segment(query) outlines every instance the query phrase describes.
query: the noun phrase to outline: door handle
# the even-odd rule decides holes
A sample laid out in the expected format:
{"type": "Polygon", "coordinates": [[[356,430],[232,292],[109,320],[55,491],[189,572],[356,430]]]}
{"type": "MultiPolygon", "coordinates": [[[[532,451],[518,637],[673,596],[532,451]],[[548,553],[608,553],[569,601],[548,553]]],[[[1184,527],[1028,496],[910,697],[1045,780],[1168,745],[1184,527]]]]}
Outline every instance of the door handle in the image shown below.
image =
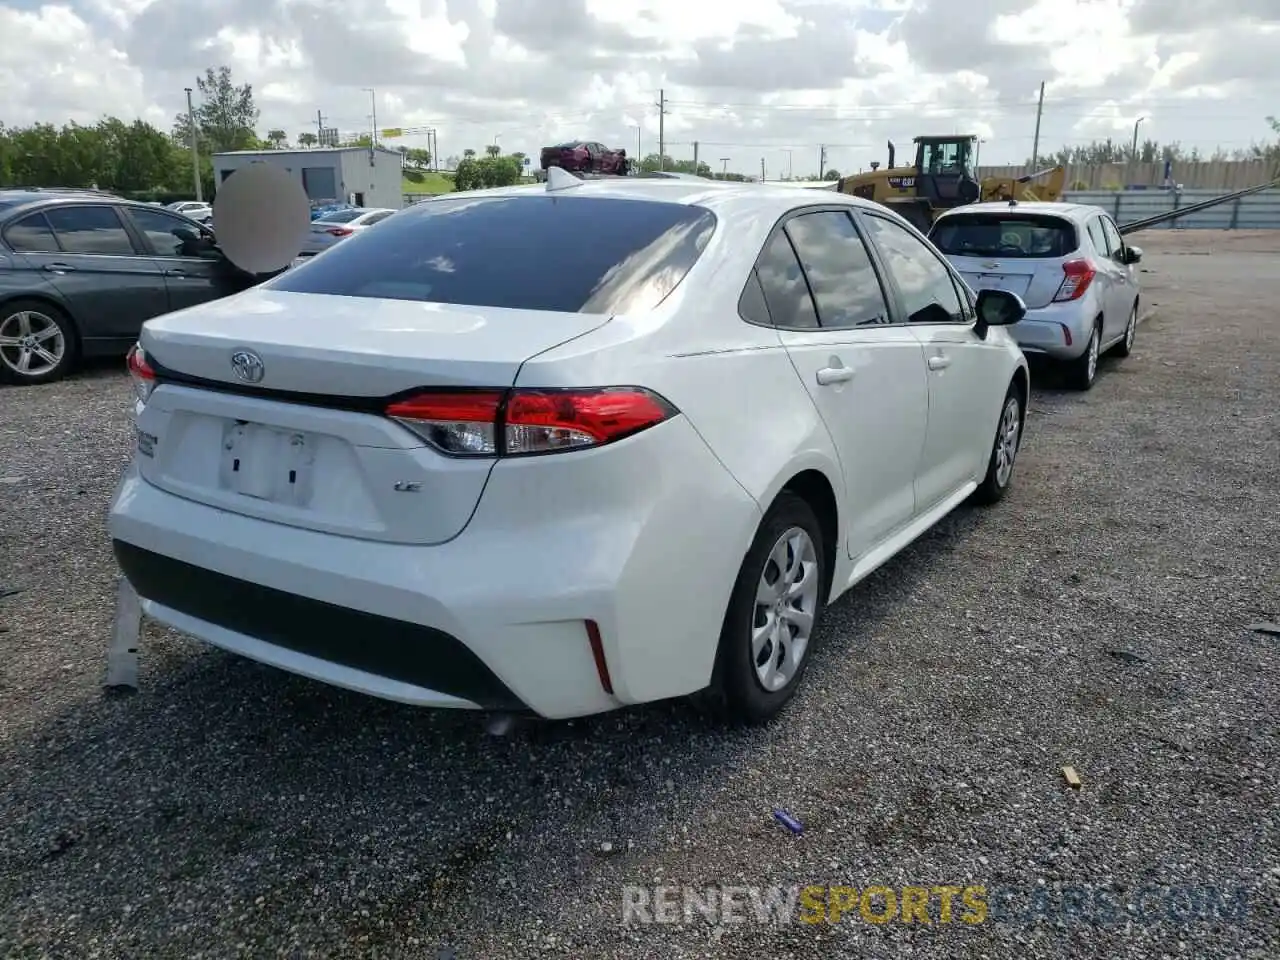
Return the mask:
{"type": "Polygon", "coordinates": [[[60,274],[74,272],[76,268],[70,265],[63,263],[52,263],[44,265],[43,271],[60,274]]]}
{"type": "Polygon", "coordinates": [[[928,366],[930,370],[940,370],[944,369],[950,365],[951,361],[950,357],[942,354],[929,357],[928,366]]]}
{"type": "Polygon", "coordinates": [[[169,277],[183,278],[188,275],[183,270],[177,269],[164,270],[164,276],[169,277]]]}
{"type": "Polygon", "coordinates": [[[850,381],[856,373],[853,368],[845,366],[830,366],[817,370],[816,375],[816,380],[819,385],[830,385],[850,381]]]}

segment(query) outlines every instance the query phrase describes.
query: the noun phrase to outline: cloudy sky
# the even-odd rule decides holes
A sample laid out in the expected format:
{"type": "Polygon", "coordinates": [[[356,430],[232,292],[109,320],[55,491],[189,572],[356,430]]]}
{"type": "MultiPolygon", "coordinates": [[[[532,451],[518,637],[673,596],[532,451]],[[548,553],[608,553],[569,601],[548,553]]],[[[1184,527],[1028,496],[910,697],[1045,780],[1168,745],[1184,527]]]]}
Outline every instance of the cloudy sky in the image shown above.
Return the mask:
{"type": "Polygon", "coordinates": [[[917,133],[973,132],[985,138],[981,163],[1021,162],[1031,153],[1038,86],[1047,83],[1041,142],[1048,150],[1111,135],[1127,141],[1139,116],[1144,137],[1231,150],[1271,136],[1263,117],[1280,111],[1280,0],[733,0],[250,0],[0,0],[0,120],[9,125],[138,115],[167,129],[198,72],[227,63],[239,81],[253,84],[262,113],[260,131],[280,127],[293,136],[316,127],[316,110],[342,131],[368,130],[372,87],[380,127],[436,127],[444,156],[493,142],[535,154],[540,145],[572,138],[590,138],[651,152],[658,146],[658,90],[666,90],[668,154],[690,158],[697,139],[700,159],[745,172],[805,175],[816,170],[820,144],[827,144],[828,165],[849,172],[884,156],[887,138],[903,146],[917,133]]]}

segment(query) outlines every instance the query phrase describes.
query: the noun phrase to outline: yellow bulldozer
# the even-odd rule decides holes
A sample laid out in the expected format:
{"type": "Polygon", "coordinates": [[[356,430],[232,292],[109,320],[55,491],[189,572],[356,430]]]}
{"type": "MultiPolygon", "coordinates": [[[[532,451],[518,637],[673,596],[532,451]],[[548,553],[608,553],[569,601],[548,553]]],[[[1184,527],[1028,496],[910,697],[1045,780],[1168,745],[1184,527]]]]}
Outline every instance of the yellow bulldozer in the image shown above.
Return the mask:
{"type": "Polygon", "coordinates": [[[847,176],[838,180],[837,191],[871,200],[889,206],[923,232],[927,232],[938,214],[960,205],[982,201],[1058,201],[1063,197],[1067,171],[1060,165],[1015,178],[988,177],[979,182],[976,177],[974,161],[978,139],[975,135],[958,135],[922,136],[913,139],[916,148],[914,166],[895,167],[895,144],[888,142],[888,167],[880,170],[878,162],[872,162],[872,172],[847,176]]]}

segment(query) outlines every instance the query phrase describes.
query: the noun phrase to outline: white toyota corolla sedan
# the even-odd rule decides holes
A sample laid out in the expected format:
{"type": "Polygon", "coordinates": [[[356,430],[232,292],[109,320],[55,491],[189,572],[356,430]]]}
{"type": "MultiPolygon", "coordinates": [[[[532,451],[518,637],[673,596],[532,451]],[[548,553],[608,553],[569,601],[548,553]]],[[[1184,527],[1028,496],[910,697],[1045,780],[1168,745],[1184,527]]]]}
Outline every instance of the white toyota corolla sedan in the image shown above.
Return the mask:
{"type": "Polygon", "coordinates": [[[128,362],[138,391],[136,451],[109,513],[115,555],[150,617],[217,646],[322,681],[404,703],[573,717],[703,691],[737,721],[773,716],[800,684],[823,608],[967,499],[998,500],[1009,487],[1027,405],[1028,366],[1006,329],[1025,309],[1016,295],[995,289],[975,296],[934,248],[892,211],[852,197],[742,184],[646,179],[585,181],[556,175],[549,184],[451,195],[404,210],[310,262],[247,292],[148,321],[128,362]]]}

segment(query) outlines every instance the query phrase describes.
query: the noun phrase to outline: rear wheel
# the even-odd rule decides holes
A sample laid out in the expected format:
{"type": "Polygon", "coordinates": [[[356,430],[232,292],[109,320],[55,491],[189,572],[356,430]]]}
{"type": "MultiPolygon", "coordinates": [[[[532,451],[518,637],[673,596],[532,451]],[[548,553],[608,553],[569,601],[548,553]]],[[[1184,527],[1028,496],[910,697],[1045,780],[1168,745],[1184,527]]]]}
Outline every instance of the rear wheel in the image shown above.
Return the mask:
{"type": "Polygon", "coordinates": [[[1138,322],[1138,305],[1135,300],[1126,328],[1124,336],[1120,343],[1115,346],[1114,351],[1116,355],[1123,358],[1131,355],[1136,336],[1136,329],[1138,322]]]}
{"type": "Polygon", "coordinates": [[[1090,333],[1090,338],[1082,355],[1074,360],[1068,362],[1066,373],[1068,382],[1074,389],[1085,391],[1091,389],[1096,378],[1099,357],[1100,353],[1101,327],[1100,322],[1095,324],[1090,333]]]}
{"type": "Polygon", "coordinates": [[[0,378],[13,383],[29,385],[54,381],[63,377],[74,361],[77,346],[74,328],[68,317],[52,305],[33,300],[14,300],[0,306],[0,378]]]}
{"type": "Polygon", "coordinates": [[[758,723],[772,719],[793,696],[809,663],[813,633],[825,604],[824,589],[827,580],[821,528],[813,511],[803,499],[784,490],[766,514],[745,557],[729,601],[719,643],[715,675],[710,693],[718,712],[735,722],[758,723]]]}

